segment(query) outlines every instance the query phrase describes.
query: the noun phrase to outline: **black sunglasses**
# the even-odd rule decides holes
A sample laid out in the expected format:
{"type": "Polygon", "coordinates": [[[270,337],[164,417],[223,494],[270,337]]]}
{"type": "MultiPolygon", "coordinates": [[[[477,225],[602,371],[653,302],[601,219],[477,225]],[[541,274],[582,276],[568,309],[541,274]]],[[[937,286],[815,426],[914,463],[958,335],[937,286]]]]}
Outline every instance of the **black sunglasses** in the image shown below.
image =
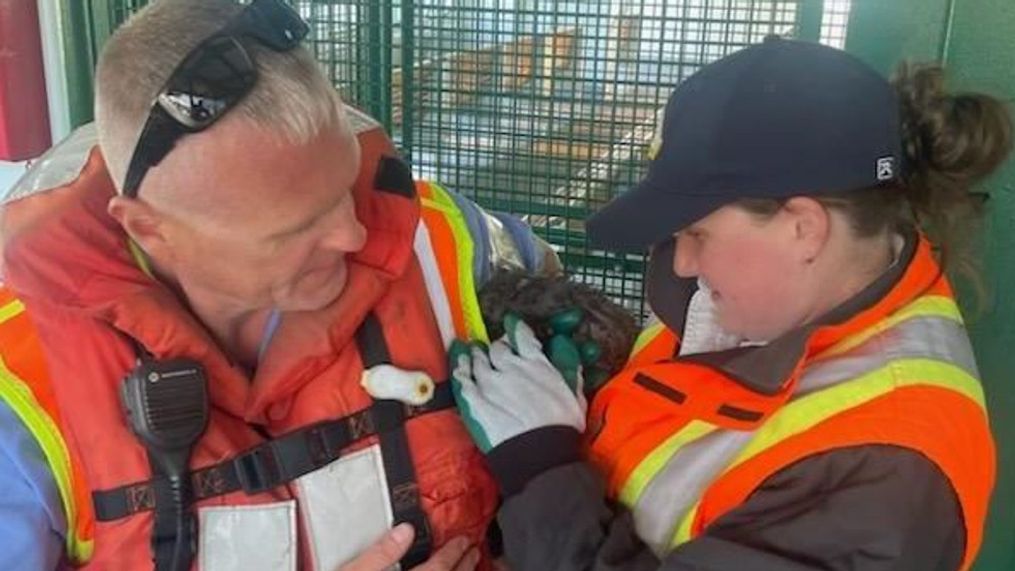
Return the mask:
{"type": "Polygon", "coordinates": [[[153,104],[132,155],[124,181],[123,194],[128,197],[136,197],[141,183],[149,169],[159,164],[183,135],[207,129],[251,91],[257,80],[257,68],[239,38],[251,38],[274,51],[283,52],[295,48],[309,33],[309,26],[285,0],[253,0],[223,28],[204,40],[188,54],[174,70],[153,104]]]}

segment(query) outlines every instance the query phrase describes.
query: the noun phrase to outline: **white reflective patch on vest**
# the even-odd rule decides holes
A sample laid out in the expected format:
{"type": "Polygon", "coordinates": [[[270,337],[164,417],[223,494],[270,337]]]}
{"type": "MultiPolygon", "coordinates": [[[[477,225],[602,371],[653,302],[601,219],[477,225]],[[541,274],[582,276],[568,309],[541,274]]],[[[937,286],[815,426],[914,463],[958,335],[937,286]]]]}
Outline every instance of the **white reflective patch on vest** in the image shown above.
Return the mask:
{"type": "Polygon", "coordinates": [[[243,506],[212,506],[199,509],[199,533],[200,537],[199,558],[201,571],[293,571],[297,570],[298,547],[296,525],[296,503],[292,500],[268,504],[243,506]]]}
{"type": "Polygon", "coordinates": [[[388,489],[379,446],[374,445],[364,450],[345,456],[326,466],[296,480],[298,486],[302,520],[308,537],[315,569],[330,571],[349,561],[380,538],[392,525],[393,518],[387,491],[388,489]]]}

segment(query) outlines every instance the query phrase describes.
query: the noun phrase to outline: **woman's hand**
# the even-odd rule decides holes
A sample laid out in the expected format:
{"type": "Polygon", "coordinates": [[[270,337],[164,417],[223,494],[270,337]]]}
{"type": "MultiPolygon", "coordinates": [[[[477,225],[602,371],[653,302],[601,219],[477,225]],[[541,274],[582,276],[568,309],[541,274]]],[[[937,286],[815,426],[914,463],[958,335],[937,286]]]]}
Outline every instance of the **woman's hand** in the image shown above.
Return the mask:
{"type": "Polygon", "coordinates": [[[584,395],[580,370],[576,372],[576,382],[570,385],[544,354],[542,346],[530,327],[515,316],[508,314],[504,321],[505,335],[489,347],[489,354],[479,345],[468,346],[456,340],[449,352],[453,389],[460,413],[477,445],[485,454],[507,440],[537,429],[553,426],[565,426],[584,432],[587,405],[584,395]]]}

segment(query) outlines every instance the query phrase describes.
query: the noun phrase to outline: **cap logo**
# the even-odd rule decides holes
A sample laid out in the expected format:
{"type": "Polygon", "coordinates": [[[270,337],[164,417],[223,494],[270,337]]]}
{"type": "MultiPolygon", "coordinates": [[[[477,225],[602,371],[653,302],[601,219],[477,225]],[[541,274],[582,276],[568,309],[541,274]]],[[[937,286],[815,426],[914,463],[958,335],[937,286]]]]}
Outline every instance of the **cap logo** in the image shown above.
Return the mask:
{"type": "Polygon", "coordinates": [[[895,178],[895,161],[894,157],[889,156],[877,159],[876,168],[876,177],[878,181],[887,181],[895,178]]]}

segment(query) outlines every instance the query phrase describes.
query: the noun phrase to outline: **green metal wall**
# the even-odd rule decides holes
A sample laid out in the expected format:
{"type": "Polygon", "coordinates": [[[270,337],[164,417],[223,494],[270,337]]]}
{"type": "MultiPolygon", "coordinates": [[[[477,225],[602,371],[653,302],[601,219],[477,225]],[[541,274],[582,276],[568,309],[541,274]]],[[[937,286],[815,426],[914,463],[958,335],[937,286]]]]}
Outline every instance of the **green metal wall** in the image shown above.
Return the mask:
{"type": "MultiPolygon", "coordinates": [[[[901,59],[944,60],[955,88],[987,91],[1015,103],[1015,2],[1009,0],[855,0],[847,48],[887,73],[901,59]]],[[[1002,172],[985,186],[992,192],[984,234],[985,271],[989,297],[982,313],[969,315],[974,344],[988,399],[993,430],[998,444],[999,472],[983,548],[975,569],[983,571],[1007,571],[1015,568],[1015,382],[1015,209],[1015,161],[1010,160],[1002,172]]]]}
{"type": "Polygon", "coordinates": [[[933,61],[939,59],[947,28],[950,0],[853,0],[846,49],[862,58],[887,76],[901,58],[906,58],[921,61],[933,61]]]}
{"type": "MultiPolygon", "coordinates": [[[[994,571],[1015,569],[1015,381],[1015,269],[1015,160],[1009,160],[1007,168],[989,184],[993,192],[986,231],[985,256],[988,282],[991,293],[989,313],[976,320],[973,326],[974,341],[989,400],[993,426],[998,443],[1000,472],[979,569],[994,571]]],[[[945,53],[947,65],[959,86],[985,90],[1004,96],[1015,112],[1015,0],[980,0],[956,2],[953,19],[945,53]]]]}
{"type": "Polygon", "coordinates": [[[102,46],[113,30],[132,13],[145,4],[148,0],[57,0],[59,6],[64,56],[66,60],[66,75],[69,88],[68,101],[71,122],[74,127],[92,120],[93,69],[102,46]]]}

